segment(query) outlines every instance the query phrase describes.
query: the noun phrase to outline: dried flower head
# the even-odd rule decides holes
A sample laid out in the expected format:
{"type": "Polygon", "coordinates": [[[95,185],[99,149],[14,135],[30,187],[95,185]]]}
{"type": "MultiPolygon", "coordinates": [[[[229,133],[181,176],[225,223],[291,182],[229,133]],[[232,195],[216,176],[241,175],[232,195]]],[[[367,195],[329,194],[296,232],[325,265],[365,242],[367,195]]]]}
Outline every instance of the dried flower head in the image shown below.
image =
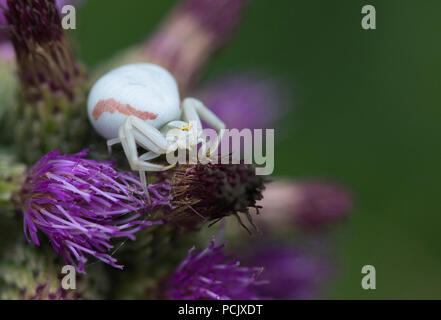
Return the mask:
{"type": "Polygon", "coordinates": [[[216,246],[213,238],[208,248],[201,251],[195,251],[194,247],[188,251],[188,255],[180,264],[168,279],[165,288],[165,298],[176,300],[230,300],[232,299],[245,300],[259,299],[254,288],[264,284],[257,279],[262,271],[262,268],[240,266],[239,261],[226,255],[223,251],[225,245],[216,246]]]}
{"type": "Polygon", "coordinates": [[[241,224],[246,228],[240,218],[239,213],[243,213],[252,225],[251,208],[255,209],[258,214],[260,206],[255,203],[262,198],[262,192],[264,189],[265,177],[256,175],[255,170],[255,166],[242,164],[216,164],[212,163],[204,164],[199,163],[194,165],[187,165],[179,166],[170,172],[171,178],[172,198],[173,196],[172,204],[175,208],[169,216],[172,221],[183,225],[194,226],[201,222],[207,221],[215,223],[224,217],[232,215],[236,216],[241,224]]]}
{"type": "Polygon", "coordinates": [[[84,104],[86,97],[86,88],[85,73],[81,65],[75,58],[70,48],[62,26],[59,12],[54,0],[8,0],[4,14],[7,20],[10,39],[15,51],[17,64],[17,71],[21,84],[21,102],[16,111],[16,144],[20,149],[21,156],[30,163],[36,161],[41,155],[50,150],[57,149],[67,152],[79,149],[87,130],[84,104]]]}
{"type": "Polygon", "coordinates": [[[22,211],[24,216],[24,227],[26,238],[39,246],[39,240],[37,236],[38,229],[47,235],[55,251],[68,263],[75,266],[79,272],[84,272],[84,267],[87,261],[86,255],[91,255],[116,268],[123,269],[109,252],[113,247],[111,240],[115,238],[126,238],[135,239],[134,234],[139,230],[149,226],[161,224],[161,220],[154,222],[145,220],[144,215],[154,207],[170,205],[169,187],[160,184],[151,186],[149,190],[152,197],[152,204],[148,205],[141,185],[137,177],[130,173],[116,171],[111,163],[83,159],[87,152],[83,152],[72,156],[61,155],[57,150],[47,154],[33,167],[29,171],[27,177],[17,198],[18,206],[22,211]]]}

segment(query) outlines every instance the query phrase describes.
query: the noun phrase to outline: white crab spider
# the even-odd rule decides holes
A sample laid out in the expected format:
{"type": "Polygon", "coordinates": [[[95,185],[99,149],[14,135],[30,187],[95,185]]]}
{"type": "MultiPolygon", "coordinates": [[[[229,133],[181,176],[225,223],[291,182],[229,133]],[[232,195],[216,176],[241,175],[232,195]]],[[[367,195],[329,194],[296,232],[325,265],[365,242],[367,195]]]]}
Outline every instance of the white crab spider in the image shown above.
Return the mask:
{"type": "Polygon", "coordinates": [[[88,116],[95,130],[106,139],[110,151],[113,144],[121,143],[130,166],[133,171],[139,171],[141,182],[149,200],[145,172],[152,171],[163,171],[171,168],[175,165],[162,165],[148,161],[181,148],[190,150],[200,143],[205,141],[202,131],[201,118],[218,131],[218,136],[209,150],[216,150],[225,129],[225,124],[199,100],[192,98],[187,98],[180,102],[177,83],[171,74],[163,68],[157,65],[146,63],[138,63],[122,66],[106,74],[97,81],[92,88],[88,100],[88,116]],[[180,130],[187,139],[173,140],[167,135],[173,130],[180,130]],[[148,151],[138,157],[137,145],[148,151]]]}

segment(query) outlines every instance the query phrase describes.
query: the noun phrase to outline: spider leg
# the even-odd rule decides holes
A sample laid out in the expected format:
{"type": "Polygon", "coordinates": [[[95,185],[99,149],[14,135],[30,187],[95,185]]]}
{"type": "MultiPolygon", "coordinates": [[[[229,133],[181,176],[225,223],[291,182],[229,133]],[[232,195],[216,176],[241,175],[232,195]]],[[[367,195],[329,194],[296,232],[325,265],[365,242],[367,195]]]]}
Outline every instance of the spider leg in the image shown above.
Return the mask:
{"type": "Polygon", "coordinates": [[[152,204],[150,196],[148,191],[147,184],[146,172],[151,171],[165,171],[170,169],[174,167],[176,165],[175,164],[167,166],[159,165],[151,163],[144,161],[139,161],[138,159],[137,163],[141,184],[146,195],[147,195],[147,199],[150,206],[152,204]]]}
{"type": "Polygon", "coordinates": [[[154,151],[150,151],[145,153],[139,157],[139,160],[143,161],[147,161],[152,160],[160,156],[161,155],[153,152],[154,151]]]}
{"type": "Polygon", "coordinates": [[[174,165],[165,166],[144,161],[153,159],[167,152],[168,147],[168,143],[159,130],[148,124],[133,116],[129,116],[119,130],[119,140],[120,140],[129,163],[132,170],[139,171],[141,184],[146,194],[149,204],[151,204],[151,201],[147,186],[146,171],[164,171],[173,167],[174,165]],[[138,155],[137,144],[147,149],[151,150],[139,157],[138,155]]]}
{"type": "Polygon", "coordinates": [[[201,118],[205,121],[211,126],[218,131],[217,138],[211,146],[207,154],[210,155],[212,151],[216,150],[224,134],[224,130],[226,127],[224,122],[220,119],[209,109],[200,101],[196,99],[192,98],[185,98],[182,103],[182,118],[186,121],[191,121],[195,122],[198,127],[198,130],[202,130],[201,118]]]}
{"type": "Polygon", "coordinates": [[[111,139],[107,140],[107,145],[109,157],[112,153],[112,146],[116,144],[120,143],[120,139],[118,138],[113,138],[115,139],[111,139]]]}

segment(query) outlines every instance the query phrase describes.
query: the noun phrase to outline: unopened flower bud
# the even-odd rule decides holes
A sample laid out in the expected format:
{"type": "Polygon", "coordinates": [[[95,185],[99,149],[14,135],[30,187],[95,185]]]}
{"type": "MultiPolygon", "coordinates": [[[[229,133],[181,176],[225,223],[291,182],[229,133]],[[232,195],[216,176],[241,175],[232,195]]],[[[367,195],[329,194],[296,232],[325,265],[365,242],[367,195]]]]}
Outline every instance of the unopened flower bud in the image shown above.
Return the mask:
{"type": "Polygon", "coordinates": [[[316,180],[306,180],[304,181],[282,181],[270,183],[264,193],[264,198],[260,205],[262,205],[264,214],[260,216],[260,223],[271,226],[293,226],[301,228],[305,230],[313,230],[332,225],[341,220],[347,217],[352,208],[352,196],[346,188],[336,183],[316,180]]]}
{"type": "MultiPolygon", "coordinates": [[[[63,265],[58,262],[54,254],[31,247],[23,243],[19,243],[5,252],[0,263],[0,299],[5,300],[67,300],[90,299],[100,299],[100,290],[93,285],[93,281],[89,283],[86,279],[75,278],[75,290],[69,289],[64,289],[62,285],[62,269],[63,265]]],[[[104,281],[103,276],[99,280],[104,281]]]]}
{"type": "Polygon", "coordinates": [[[63,152],[72,152],[82,147],[83,140],[87,132],[87,123],[85,115],[86,84],[85,77],[85,72],[82,66],[75,58],[70,48],[61,24],[61,18],[54,0],[8,0],[4,14],[7,20],[10,39],[16,53],[17,72],[21,83],[20,102],[15,113],[14,126],[15,143],[21,157],[29,163],[36,161],[42,154],[57,148],[63,152]]]}

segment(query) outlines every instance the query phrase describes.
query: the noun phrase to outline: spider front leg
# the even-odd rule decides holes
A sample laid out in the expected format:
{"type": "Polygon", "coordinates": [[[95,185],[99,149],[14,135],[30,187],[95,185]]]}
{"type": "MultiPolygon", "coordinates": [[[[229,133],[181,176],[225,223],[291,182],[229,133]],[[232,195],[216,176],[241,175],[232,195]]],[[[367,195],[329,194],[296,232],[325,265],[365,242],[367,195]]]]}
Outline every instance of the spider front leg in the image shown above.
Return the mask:
{"type": "MultiPolygon", "coordinates": [[[[141,183],[150,205],[151,201],[147,186],[147,181],[145,172],[150,171],[165,171],[175,166],[173,165],[165,166],[145,161],[153,159],[167,152],[169,145],[165,138],[160,131],[145,122],[134,116],[129,116],[122,125],[119,131],[119,140],[123,147],[124,152],[132,170],[139,171],[141,183]],[[150,151],[141,156],[138,156],[137,144],[138,145],[150,151]]],[[[112,143],[111,139],[108,143],[112,143]]]]}
{"type": "Polygon", "coordinates": [[[224,122],[219,118],[209,109],[200,101],[194,98],[185,98],[182,103],[182,116],[183,120],[188,122],[192,121],[196,123],[198,132],[202,132],[202,128],[201,119],[205,121],[217,131],[218,133],[217,137],[213,144],[210,147],[206,155],[210,156],[210,151],[214,151],[217,149],[220,142],[224,134],[224,130],[226,127],[224,122]]]}

